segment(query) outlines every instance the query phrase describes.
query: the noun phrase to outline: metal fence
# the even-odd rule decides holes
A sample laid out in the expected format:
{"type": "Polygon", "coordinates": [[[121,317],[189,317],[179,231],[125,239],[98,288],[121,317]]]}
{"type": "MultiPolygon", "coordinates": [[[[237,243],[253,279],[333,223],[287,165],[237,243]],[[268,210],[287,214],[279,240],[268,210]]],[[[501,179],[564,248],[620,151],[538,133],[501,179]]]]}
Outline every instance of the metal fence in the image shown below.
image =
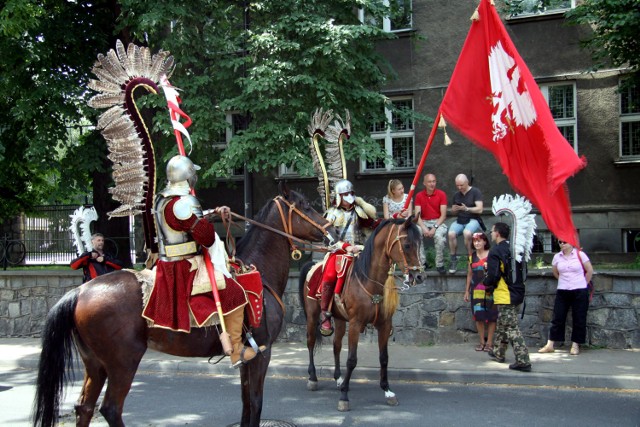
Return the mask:
{"type": "MultiPolygon", "coordinates": [[[[26,247],[25,265],[68,264],[77,256],[77,249],[73,243],[74,239],[70,229],[70,217],[78,207],[77,205],[48,205],[36,207],[33,213],[23,218],[21,239],[26,247]]],[[[129,236],[105,238],[105,250],[117,257],[118,250],[114,240],[129,239],[133,259],[135,259],[135,243],[133,226],[132,222],[129,236]]]]}

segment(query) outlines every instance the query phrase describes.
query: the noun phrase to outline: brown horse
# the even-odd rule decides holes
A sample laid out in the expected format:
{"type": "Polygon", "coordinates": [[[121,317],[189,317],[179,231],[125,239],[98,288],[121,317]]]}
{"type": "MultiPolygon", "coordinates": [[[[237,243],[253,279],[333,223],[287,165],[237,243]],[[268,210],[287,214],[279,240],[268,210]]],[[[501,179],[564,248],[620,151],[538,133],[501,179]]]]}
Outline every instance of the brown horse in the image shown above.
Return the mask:
{"type": "MultiPolygon", "coordinates": [[[[123,426],[122,412],[125,399],[130,389],[138,366],[147,348],[182,357],[208,357],[223,354],[216,327],[194,329],[188,333],[148,327],[142,316],[142,293],[141,286],[132,272],[118,271],[97,278],[67,293],[49,312],[42,336],[42,347],[34,408],[34,426],[52,426],[57,422],[62,391],[68,380],[66,372],[72,365],[74,343],[84,363],[84,381],[79,399],[75,407],[77,426],[88,426],[91,420],[97,400],[107,378],[108,383],[100,411],[110,426],[123,426]]],[[[253,225],[237,246],[237,256],[247,264],[254,264],[261,273],[264,285],[264,313],[260,327],[252,331],[257,342],[273,344],[280,332],[284,316],[284,307],[280,299],[286,287],[290,264],[289,256],[290,242],[286,237],[253,225]]],[[[281,195],[267,203],[256,216],[256,221],[280,231],[286,230],[293,236],[311,241],[320,241],[329,233],[334,237],[334,230],[322,216],[314,210],[303,196],[282,186],[281,195]]],[[[271,355],[270,349],[240,368],[243,407],[241,426],[258,426],[260,422],[264,382],[271,355]]]]}
{"type": "MultiPolygon", "coordinates": [[[[388,354],[387,343],[392,330],[392,318],[399,300],[394,278],[392,265],[398,264],[404,272],[406,285],[422,284],[423,278],[419,254],[422,242],[422,234],[413,219],[403,220],[386,220],[380,224],[366,242],[365,247],[353,263],[353,267],[345,283],[341,298],[344,306],[344,312],[338,309],[335,299],[332,308],[335,325],[335,335],[333,343],[334,363],[334,377],[341,392],[338,410],[349,411],[348,395],[350,378],[357,364],[357,351],[359,336],[369,323],[378,330],[378,341],[380,365],[380,386],[384,391],[388,405],[397,405],[395,394],[390,390],[387,376],[388,354]],[[341,378],[340,361],[340,353],[347,322],[349,323],[347,371],[345,378],[341,378]]],[[[308,379],[307,388],[314,392],[317,388],[317,377],[314,362],[314,351],[321,340],[318,330],[319,315],[321,311],[319,301],[306,297],[309,290],[306,277],[311,265],[307,264],[300,273],[300,293],[307,320],[307,345],[309,354],[308,379]]]]}

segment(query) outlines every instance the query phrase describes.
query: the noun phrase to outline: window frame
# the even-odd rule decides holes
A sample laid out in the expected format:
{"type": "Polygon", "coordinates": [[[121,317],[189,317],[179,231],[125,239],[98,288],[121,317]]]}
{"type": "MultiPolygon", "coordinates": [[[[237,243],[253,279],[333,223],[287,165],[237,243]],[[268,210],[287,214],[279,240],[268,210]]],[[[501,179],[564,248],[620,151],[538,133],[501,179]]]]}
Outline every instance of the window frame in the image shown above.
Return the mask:
{"type": "MultiPolygon", "coordinates": [[[[371,168],[367,167],[367,160],[363,158],[360,159],[360,173],[381,173],[410,171],[415,170],[416,153],[415,132],[415,122],[411,121],[409,130],[392,130],[393,118],[393,111],[385,106],[386,125],[384,130],[376,132],[373,128],[378,124],[374,123],[371,124],[370,134],[371,138],[377,141],[384,141],[384,150],[389,158],[383,160],[384,168],[371,168]],[[411,166],[399,167],[393,165],[393,143],[395,138],[411,138],[411,166]]],[[[391,103],[406,101],[410,102],[411,111],[415,111],[414,96],[400,96],[398,97],[389,98],[391,103]]]]}
{"type": "MultiPolygon", "coordinates": [[[[618,146],[620,159],[632,161],[640,161],[640,151],[636,154],[631,154],[627,155],[623,154],[623,126],[628,123],[633,123],[638,122],[640,126],[640,108],[638,112],[626,113],[622,111],[623,91],[619,89],[618,94],[619,129],[619,137],[618,135],[619,142],[618,146]]],[[[618,87],[629,93],[636,86],[623,87],[624,79],[620,79],[618,87]]],[[[640,95],[640,88],[636,88],[636,89],[640,95]]],[[[640,98],[636,102],[640,103],[640,98]]],[[[629,141],[632,146],[632,141],[629,141]]]]}
{"type": "MultiPolygon", "coordinates": [[[[241,116],[241,113],[237,111],[230,111],[225,114],[225,119],[228,125],[225,129],[225,141],[218,141],[213,143],[212,146],[215,149],[222,150],[226,149],[228,144],[235,134],[234,124],[234,120],[233,120],[235,116],[241,116]]],[[[244,167],[242,173],[236,173],[239,172],[239,168],[231,168],[227,170],[228,176],[224,177],[218,177],[217,180],[240,179],[244,179],[244,167]]]]}
{"type": "Polygon", "coordinates": [[[528,18],[538,16],[553,15],[562,13],[563,14],[569,10],[575,9],[577,5],[577,0],[570,0],[570,3],[568,7],[559,7],[551,9],[547,9],[546,7],[538,8],[536,10],[528,11],[518,11],[516,6],[514,6],[507,4],[504,10],[509,14],[508,19],[528,18]]]}
{"type": "MultiPolygon", "coordinates": [[[[383,18],[382,27],[383,31],[390,33],[396,33],[409,31],[413,30],[413,0],[409,0],[409,6],[410,10],[408,11],[409,17],[409,26],[404,28],[391,29],[391,18],[387,16],[383,18]]],[[[361,8],[358,11],[358,18],[361,23],[371,25],[380,28],[380,23],[373,21],[368,21],[367,23],[365,9],[361,8]]],[[[390,7],[390,2],[397,1],[399,0],[383,0],[383,4],[387,7],[390,7]]]]}
{"type": "Polygon", "coordinates": [[[573,126],[573,147],[575,152],[578,153],[578,122],[577,113],[578,109],[577,102],[577,97],[576,82],[574,81],[570,82],[565,81],[561,82],[556,82],[539,84],[540,90],[544,97],[549,107],[551,108],[549,101],[549,88],[555,86],[572,86],[573,117],[557,118],[553,119],[560,131],[564,136],[564,134],[560,129],[560,127],[573,126]]]}

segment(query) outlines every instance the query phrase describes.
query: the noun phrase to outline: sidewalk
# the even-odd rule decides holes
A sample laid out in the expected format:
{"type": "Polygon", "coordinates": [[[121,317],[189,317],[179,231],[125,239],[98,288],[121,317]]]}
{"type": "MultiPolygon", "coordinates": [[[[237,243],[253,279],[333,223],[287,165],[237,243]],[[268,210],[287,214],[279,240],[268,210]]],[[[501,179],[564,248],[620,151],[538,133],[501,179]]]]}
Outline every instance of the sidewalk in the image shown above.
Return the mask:
{"type": "MultiPolygon", "coordinates": [[[[389,347],[389,379],[391,383],[395,381],[421,381],[463,383],[504,384],[640,390],[640,350],[583,350],[579,356],[570,356],[567,349],[562,349],[550,354],[538,354],[535,349],[531,349],[532,372],[526,373],[508,370],[508,364],[514,362],[511,347],[507,352],[507,362],[500,364],[490,359],[485,352],[475,352],[472,344],[439,345],[428,347],[408,346],[391,343],[389,347]]],[[[206,359],[176,357],[149,350],[141,361],[139,370],[148,372],[235,375],[236,371],[230,368],[227,358],[216,365],[209,364],[206,359]]],[[[21,369],[37,370],[40,349],[40,338],[0,338],[0,370],[21,369]]],[[[273,348],[268,375],[307,378],[308,353],[305,345],[301,343],[277,343],[273,348]]],[[[379,381],[378,344],[361,343],[358,348],[358,363],[353,378],[379,381]]],[[[333,363],[332,348],[329,340],[325,340],[326,344],[315,356],[317,371],[320,381],[328,381],[333,379],[333,363]]],[[[344,375],[347,355],[346,345],[341,353],[341,366],[344,375]]]]}

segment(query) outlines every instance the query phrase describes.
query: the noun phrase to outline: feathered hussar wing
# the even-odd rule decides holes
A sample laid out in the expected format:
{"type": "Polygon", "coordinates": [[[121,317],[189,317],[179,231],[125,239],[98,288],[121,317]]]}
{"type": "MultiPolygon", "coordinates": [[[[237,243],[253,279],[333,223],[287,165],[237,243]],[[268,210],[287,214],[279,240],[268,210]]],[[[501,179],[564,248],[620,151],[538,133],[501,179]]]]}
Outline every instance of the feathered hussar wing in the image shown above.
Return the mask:
{"type": "Polygon", "coordinates": [[[97,125],[107,142],[109,153],[108,157],[113,163],[113,177],[115,186],[110,191],[114,200],[122,205],[108,215],[113,216],[126,216],[146,210],[150,211],[155,189],[155,161],[153,157],[153,149],[149,136],[136,130],[146,128],[135,124],[134,120],[142,122],[137,111],[127,111],[127,95],[133,100],[131,92],[135,85],[143,85],[148,91],[157,91],[160,75],[171,73],[174,63],[168,52],[161,52],[152,56],[148,48],[130,44],[126,47],[119,39],[115,47],[104,55],[98,55],[93,71],[97,78],[89,83],[89,87],[98,93],[89,100],[88,104],[95,108],[107,109],[100,117],[97,125]],[[149,175],[152,171],[154,182],[150,182],[149,175]]]}
{"type": "Polygon", "coordinates": [[[328,126],[326,133],[326,161],[328,165],[329,185],[332,190],[336,182],[347,178],[346,160],[345,160],[343,147],[344,141],[350,137],[351,125],[350,112],[346,110],[344,119],[338,115],[335,116],[335,121],[328,126]]]}
{"type": "Polygon", "coordinates": [[[90,223],[97,220],[98,218],[97,212],[94,207],[88,208],[81,206],[70,215],[71,221],[69,230],[70,230],[74,238],[74,242],[78,255],[80,255],[86,251],[91,251],[92,249],[90,223]]]}
{"type": "Polygon", "coordinates": [[[510,216],[513,222],[510,237],[511,243],[512,255],[518,262],[522,262],[523,256],[525,261],[530,261],[533,244],[533,238],[535,234],[536,225],[535,220],[535,214],[531,214],[532,204],[525,198],[518,195],[514,197],[508,194],[505,194],[498,197],[494,197],[492,205],[492,210],[495,216],[506,215],[510,216]]]}
{"type": "Polygon", "coordinates": [[[309,133],[311,137],[310,146],[309,146],[313,164],[314,170],[319,181],[318,190],[320,197],[324,204],[326,210],[330,205],[330,183],[328,173],[320,145],[320,140],[326,137],[326,130],[333,117],[333,110],[324,111],[319,107],[311,117],[311,122],[308,128],[309,133]]]}

